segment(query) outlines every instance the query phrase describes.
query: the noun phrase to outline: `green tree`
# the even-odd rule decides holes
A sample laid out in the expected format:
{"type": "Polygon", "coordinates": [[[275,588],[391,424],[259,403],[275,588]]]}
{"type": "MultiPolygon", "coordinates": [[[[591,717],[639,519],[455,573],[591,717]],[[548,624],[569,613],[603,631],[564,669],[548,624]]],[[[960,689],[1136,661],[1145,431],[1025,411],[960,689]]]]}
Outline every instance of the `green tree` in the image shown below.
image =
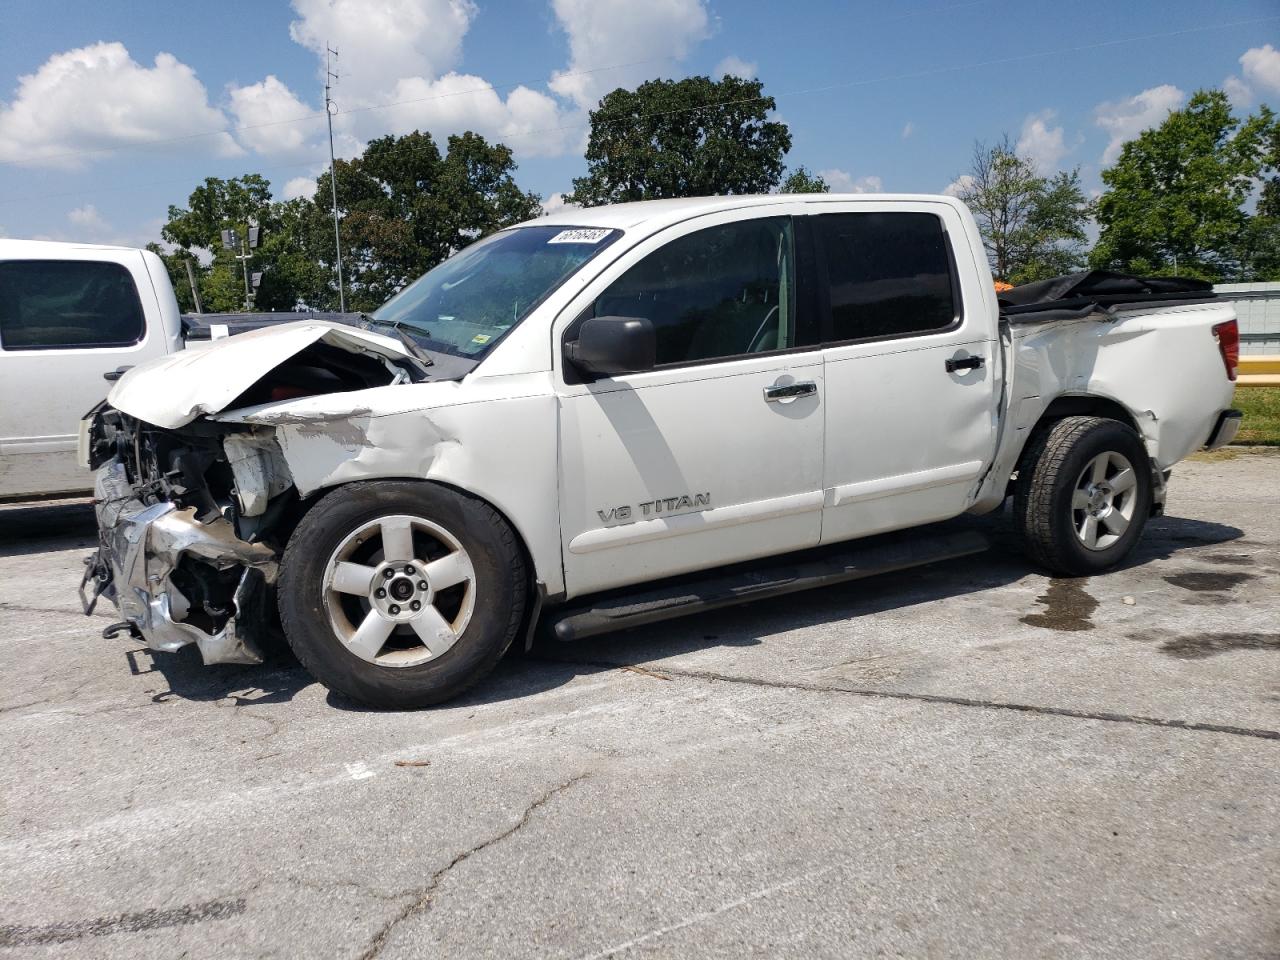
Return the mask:
{"type": "Polygon", "coordinates": [[[1096,204],[1100,235],[1091,258],[1093,265],[1135,273],[1176,274],[1212,280],[1248,278],[1276,261],[1274,223],[1267,222],[1274,205],[1280,208],[1280,186],[1274,179],[1264,184],[1257,214],[1250,214],[1248,204],[1269,161],[1274,168],[1276,118],[1267,106],[1242,121],[1233,115],[1227,96],[1219,89],[1196,92],[1185,108],[1172,112],[1161,124],[1125,144],[1115,165],[1101,174],[1107,189],[1096,204]]]}
{"type": "Polygon", "coordinates": [[[718,82],[704,75],[676,81],[652,80],[632,91],[619,88],[606,95],[590,116],[591,127],[586,155],[588,175],[576,179],[567,201],[587,206],[626,201],[724,194],[764,193],[777,186],[783,172],[783,158],[792,144],[786,124],[767,119],[775,100],[763,94],[762,82],[726,76],[718,82]]]}
{"type": "MultiPolygon", "coordinates": [[[[449,137],[443,157],[429,133],[415,132],[400,137],[390,136],[372,141],[361,156],[335,165],[348,309],[369,311],[457,250],[498,229],[538,216],[541,211],[539,196],[520,190],[513,177],[515,166],[510,149],[470,132],[449,137]]],[[[306,295],[309,305],[333,307],[337,304],[336,282],[332,279],[333,241],[331,212],[324,200],[330,196],[330,171],[319,177],[316,202],[305,211],[304,244],[312,262],[323,265],[324,284],[306,295]]]]}
{"type": "Polygon", "coordinates": [[[830,193],[830,186],[820,174],[811,173],[802,165],[789,173],[780,186],[780,192],[786,194],[815,193],[830,193]]]}
{"type": "Polygon", "coordinates": [[[1007,135],[993,146],[976,143],[969,172],[960,178],[957,196],[969,207],[978,224],[995,278],[1017,284],[1069,273],[1083,265],[1087,223],[1092,209],[1083,193],[1077,171],[1059,172],[1049,177],[1041,175],[1028,157],[1019,155],[1007,135]]]}
{"type": "Polygon", "coordinates": [[[237,311],[244,309],[244,268],[233,252],[223,248],[221,234],[224,229],[237,230],[242,236],[247,225],[260,227],[260,244],[249,263],[249,273],[262,272],[262,282],[253,299],[258,310],[292,310],[306,288],[315,283],[310,266],[300,261],[298,228],[308,200],[273,203],[269,181],[256,173],[230,179],[208,178],[189,196],[187,207],[170,206],[161,235],[174,249],[168,253],[161,251],[183,310],[195,309],[184,262],[191,260],[204,310],[211,312],[237,311]],[[204,251],[207,262],[203,265],[197,251],[204,251]]]}

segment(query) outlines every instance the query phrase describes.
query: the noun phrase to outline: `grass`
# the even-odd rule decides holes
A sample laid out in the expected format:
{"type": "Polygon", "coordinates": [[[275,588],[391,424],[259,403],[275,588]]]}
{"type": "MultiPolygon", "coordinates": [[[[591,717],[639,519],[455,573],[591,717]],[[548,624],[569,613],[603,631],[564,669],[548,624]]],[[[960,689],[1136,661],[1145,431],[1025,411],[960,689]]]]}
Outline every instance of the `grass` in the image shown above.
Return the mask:
{"type": "Polygon", "coordinates": [[[1237,389],[1232,405],[1243,412],[1244,418],[1234,444],[1280,446],[1280,387],[1246,387],[1237,389]]]}

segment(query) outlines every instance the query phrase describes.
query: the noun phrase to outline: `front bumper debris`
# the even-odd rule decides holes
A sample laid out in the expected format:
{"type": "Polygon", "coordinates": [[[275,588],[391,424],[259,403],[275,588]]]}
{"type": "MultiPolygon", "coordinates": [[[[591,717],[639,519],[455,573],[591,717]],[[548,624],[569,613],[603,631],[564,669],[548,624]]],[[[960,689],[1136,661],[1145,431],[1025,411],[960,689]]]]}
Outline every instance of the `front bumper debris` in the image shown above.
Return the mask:
{"type": "Polygon", "coordinates": [[[268,624],[268,600],[278,569],[274,551],[263,544],[245,542],[238,537],[230,521],[220,516],[204,524],[195,519],[195,508],[183,509],[167,501],[147,506],[136,497],[122,464],[113,458],[97,471],[95,489],[100,541],[98,552],[89,558],[81,595],[88,614],[100,595],[114,602],[121,616],[153,650],[172,652],[195,642],[205,663],[262,663],[262,640],[268,624]],[[177,573],[188,593],[173,580],[177,573]],[[84,592],[92,584],[92,597],[84,592]]]}

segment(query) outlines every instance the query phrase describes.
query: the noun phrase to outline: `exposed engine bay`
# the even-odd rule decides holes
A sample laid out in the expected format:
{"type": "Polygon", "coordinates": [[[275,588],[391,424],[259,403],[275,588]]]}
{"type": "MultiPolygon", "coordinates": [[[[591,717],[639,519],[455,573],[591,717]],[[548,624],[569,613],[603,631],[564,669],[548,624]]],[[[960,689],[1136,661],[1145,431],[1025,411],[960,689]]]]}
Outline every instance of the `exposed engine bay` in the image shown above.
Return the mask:
{"type": "MultiPolygon", "coordinates": [[[[88,614],[101,596],[115,603],[124,621],[111,629],[128,629],[154,649],[170,652],[195,642],[206,663],[256,663],[262,661],[263,641],[275,622],[273,594],[280,554],[306,507],[272,426],[198,416],[171,430],[148,423],[103,402],[87,419],[86,459],[95,472],[95,503],[100,533],[99,549],[88,560],[81,596],[88,614]]],[[[225,406],[238,410],[322,395],[340,394],[422,380],[423,370],[413,362],[318,341],[310,343],[246,387],[225,406]]]]}

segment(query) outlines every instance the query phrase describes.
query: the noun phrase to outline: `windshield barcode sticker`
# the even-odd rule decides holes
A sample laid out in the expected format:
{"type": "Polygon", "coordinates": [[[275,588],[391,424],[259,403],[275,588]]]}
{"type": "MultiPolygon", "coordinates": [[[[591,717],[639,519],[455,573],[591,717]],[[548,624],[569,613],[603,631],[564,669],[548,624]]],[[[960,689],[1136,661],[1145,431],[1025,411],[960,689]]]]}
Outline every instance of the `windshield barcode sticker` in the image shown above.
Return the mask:
{"type": "Polygon", "coordinates": [[[596,244],[609,235],[610,229],[580,229],[563,230],[548,240],[548,244],[561,243],[573,243],[596,244]]]}

